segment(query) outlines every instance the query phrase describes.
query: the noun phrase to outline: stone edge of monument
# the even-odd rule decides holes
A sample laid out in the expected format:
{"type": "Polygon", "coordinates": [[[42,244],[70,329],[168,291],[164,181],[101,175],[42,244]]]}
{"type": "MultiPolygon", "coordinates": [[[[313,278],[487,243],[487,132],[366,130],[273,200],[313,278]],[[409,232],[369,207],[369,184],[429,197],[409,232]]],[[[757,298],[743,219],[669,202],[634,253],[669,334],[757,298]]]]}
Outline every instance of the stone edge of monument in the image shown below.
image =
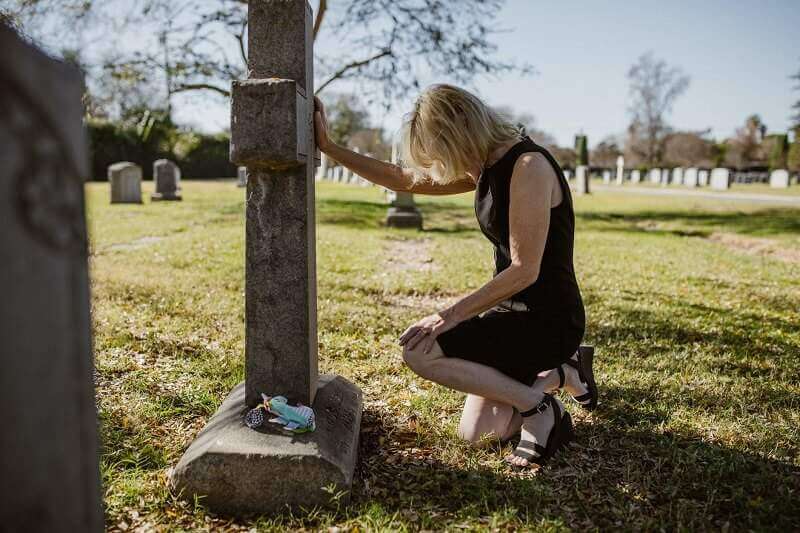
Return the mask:
{"type": "Polygon", "coordinates": [[[289,509],[307,509],[332,505],[332,494],[343,491],[348,493],[338,501],[348,501],[356,464],[362,408],[362,395],[360,389],[340,376],[321,375],[317,395],[313,406],[317,421],[317,431],[297,435],[285,432],[269,422],[257,430],[249,429],[242,420],[246,410],[244,399],[245,387],[243,382],[236,386],[186,451],[172,473],[170,483],[189,502],[197,495],[201,503],[213,511],[225,514],[270,514],[289,509]],[[327,489],[336,487],[333,493],[327,489]]]}
{"type": "Polygon", "coordinates": [[[181,193],[152,193],[150,196],[151,201],[181,201],[182,199],[181,193]]]}
{"type": "Polygon", "coordinates": [[[388,210],[386,218],[386,225],[390,227],[401,228],[411,228],[422,229],[422,216],[418,209],[414,208],[392,206],[388,210]]]}
{"type": "Polygon", "coordinates": [[[278,170],[300,166],[306,162],[308,140],[304,131],[305,122],[304,117],[307,112],[305,92],[294,80],[271,78],[240,80],[232,82],[231,103],[231,127],[230,160],[239,166],[268,168],[278,170]],[[275,102],[294,103],[293,109],[285,110],[275,102]]]}

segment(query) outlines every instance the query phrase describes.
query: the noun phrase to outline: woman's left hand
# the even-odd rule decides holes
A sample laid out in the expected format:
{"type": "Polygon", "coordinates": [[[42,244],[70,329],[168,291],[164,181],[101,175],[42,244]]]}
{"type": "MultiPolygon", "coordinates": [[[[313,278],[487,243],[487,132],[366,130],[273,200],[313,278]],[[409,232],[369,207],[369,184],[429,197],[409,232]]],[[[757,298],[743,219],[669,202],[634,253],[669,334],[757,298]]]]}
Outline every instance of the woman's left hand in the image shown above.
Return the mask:
{"type": "Polygon", "coordinates": [[[436,313],[423,318],[409,328],[400,336],[399,341],[400,345],[407,346],[408,349],[414,349],[418,344],[422,343],[424,353],[428,353],[432,348],[437,336],[442,333],[453,328],[458,322],[449,318],[447,313],[436,313]]]}

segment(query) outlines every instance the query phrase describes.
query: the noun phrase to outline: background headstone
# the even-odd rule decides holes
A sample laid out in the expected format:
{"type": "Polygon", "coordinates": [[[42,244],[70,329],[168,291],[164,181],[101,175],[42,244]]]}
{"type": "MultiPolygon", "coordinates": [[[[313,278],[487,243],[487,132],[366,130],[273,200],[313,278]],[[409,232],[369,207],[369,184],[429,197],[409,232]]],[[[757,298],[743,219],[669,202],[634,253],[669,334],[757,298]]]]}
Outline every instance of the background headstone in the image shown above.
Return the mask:
{"type": "MultiPolygon", "coordinates": [[[[388,227],[411,228],[422,229],[423,220],[422,215],[415,203],[414,198],[412,193],[403,191],[386,191],[390,202],[390,206],[387,212],[386,223],[388,227]]],[[[392,147],[391,162],[398,165],[398,151],[397,144],[393,143],[392,147]]]]}
{"type": "Polygon", "coordinates": [[[698,169],[695,167],[687,168],[683,176],[683,184],[688,187],[696,187],[699,185],[698,176],[698,169]]]}
{"type": "Polygon", "coordinates": [[[602,175],[603,183],[606,185],[610,184],[611,180],[611,170],[607,169],[602,170],[602,175]]]}
{"type": "Polygon", "coordinates": [[[784,169],[779,169],[777,170],[773,170],[770,174],[769,181],[771,188],[789,188],[789,179],[790,177],[788,171],[784,169]]]}
{"type": "Polygon", "coordinates": [[[239,166],[237,169],[237,187],[246,187],[247,183],[247,168],[243,166],[239,166]]]}
{"type": "Polygon", "coordinates": [[[673,169],[672,176],[672,183],[678,185],[682,185],[684,180],[684,170],[682,167],[678,167],[673,169]]]}
{"type": "Polygon", "coordinates": [[[726,168],[716,168],[711,171],[710,182],[711,188],[717,190],[725,190],[729,189],[730,185],[730,170],[726,168]]]}
{"type": "Polygon", "coordinates": [[[654,168],[650,169],[648,174],[649,178],[649,181],[654,184],[659,184],[661,181],[661,169],[659,168],[654,168]]]}
{"type": "Polygon", "coordinates": [[[585,165],[578,165],[576,168],[576,191],[578,195],[590,194],[590,186],[589,167],[585,165]]]}
{"type": "Polygon", "coordinates": [[[141,187],[142,175],[141,167],[131,162],[119,162],[113,164],[108,167],[108,180],[110,184],[111,198],[111,203],[142,203],[141,187]]]}
{"type": "Polygon", "coordinates": [[[159,159],[154,162],[153,167],[153,178],[155,191],[151,196],[151,200],[156,201],[177,201],[181,200],[181,196],[179,192],[180,174],[180,169],[175,163],[167,159],[159,159]]]}
{"type": "Polygon", "coordinates": [[[0,434],[0,530],[12,532],[100,532],[104,528],[98,458],[97,417],[94,395],[86,227],[84,212],[84,182],[89,174],[86,134],[83,128],[83,79],[78,70],[52,59],[21,40],[13,31],[0,24],[0,221],[0,352],[3,366],[0,372],[0,400],[4,422],[0,434]]]}
{"type": "Polygon", "coordinates": [[[639,183],[641,180],[641,171],[637,169],[635,169],[631,171],[631,183],[639,183]]]}
{"type": "Polygon", "coordinates": [[[702,169],[698,171],[698,185],[702,187],[704,187],[708,185],[709,177],[709,171],[705,169],[702,169]]]}
{"type": "Polygon", "coordinates": [[[623,185],[624,181],[624,157],[621,155],[617,157],[616,164],[616,185],[623,185]]]}
{"type": "Polygon", "coordinates": [[[250,0],[248,10],[248,69],[251,79],[233,82],[231,117],[231,161],[248,166],[246,211],[245,342],[245,382],[234,389],[182,457],[173,472],[172,483],[189,501],[199,496],[212,510],[226,514],[265,513],[333,504],[330,489],[349,497],[356,461],[361,413],[361,391],[339,376],[318,376],[317,345],[314,170],[312,12],[307,0],[250,0]],[[269,426],[252,430],[243,423],[247,408],[261,402],[261,394],[286,396],[290,401],[312,406],[316,416],[316,431],[297,436],[269,426]]]}
{"type": "Polygon", "coordinates": [[[327,174],[328,168],[328,158],[326,154],[322,152],[321,157],[321,161],[320,165],[317,169],[316,173],[315,180],[318,181],[324,180],[327,174]]]}

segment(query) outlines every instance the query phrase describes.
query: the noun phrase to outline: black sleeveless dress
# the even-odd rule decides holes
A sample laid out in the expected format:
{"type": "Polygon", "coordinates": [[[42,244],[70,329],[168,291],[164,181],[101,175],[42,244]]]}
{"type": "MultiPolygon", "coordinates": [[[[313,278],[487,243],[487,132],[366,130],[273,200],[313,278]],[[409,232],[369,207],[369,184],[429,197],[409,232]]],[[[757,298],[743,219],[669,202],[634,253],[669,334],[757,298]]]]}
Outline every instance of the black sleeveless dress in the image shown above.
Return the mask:
{"type": "MultiPolygon", "coordinates": [[[[511,310],[509,306],[493,308],[456,326],[438,336],[437,341],[446,356],[460,358],[490,366],[523,383],[532,384],[539,372],[557,367],[568,359],[577,349],[583,337],[585,326],[584,308],[573,265],[574,227],[574,211],[569,187],[559,165],[548,151],[525,137],[510,149],[496,162],[484,170],[478,180],[475,195],[475,212],[482,231],[494,246],[495,276],[511,264],[509,245],[509,225],[510,183],[514,166],[521,153],[537,152],[547,158],[557,175],[563,197],[559,205],[551,209],[549,227],[538,278],[534,283],[511,297],[512,302],[523,302],[529,310],[511,310]]],[[[522,306],[511,305],[516,309],[522,306]]]]}

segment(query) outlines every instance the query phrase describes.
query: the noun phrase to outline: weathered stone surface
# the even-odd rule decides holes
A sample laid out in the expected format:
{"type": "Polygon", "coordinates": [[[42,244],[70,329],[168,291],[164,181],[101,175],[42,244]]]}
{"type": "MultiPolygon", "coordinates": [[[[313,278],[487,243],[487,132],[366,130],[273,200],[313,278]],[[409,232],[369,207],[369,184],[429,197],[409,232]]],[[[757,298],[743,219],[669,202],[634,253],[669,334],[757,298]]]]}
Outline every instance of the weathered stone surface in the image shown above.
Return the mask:
{"type": "Polygon", "coordinates": [[[269,423],[256,430],[249,429],[242,420],[247,409],[244,400],[244,383],[237,386],[191,445],[173,472],[172,482],[177,489],[203,497],[200,502],[217,512],[228,514],[257,513],[273,513],[286,510],[329,505],[332,495],[323,488],[333,486],[338,490],[347,491],[351,487],[357,454],[362,400],[360,389],[340,377],[322,375],[314,404],[317,428],[314,432],[296,435],[287,433],[269,423]]]}
{"type": "Polygon", "coordinates": [[[0,24],[0,219],[0,353],[3,357],[3,368],[0,372],[0,402],[3,412],[3,427],[0,431],[0,530],[63,532],[103,530],[92,370],[86,233],[83,188],[89,173],[86,138],[82,123],[82,77],[76,69],[51,59],[17,37],[12,31],[0,24]]]}
{"type": "Polygon", "coordinates": [[[788,171],[784,169],[780,169],[774,170],[770,173],[769,183],[772,188],[788,188],[790,183],[790,177],[788,171]]]}
{"type": "Polygon", "coordinates": [[[259,402],[261,392],[285,396],[291,400],[311,404],[317,381],[317,346],[316,287],[313,165],[308,164],[305,169],[281,171],[249,170],[247,190],[246,221],[246,363],[247,401],[250,406],[259,402]]]}
{"type": "Polygon", "coordinates": [[[130,162],[119,162],[113,164],[108,167],[108,180],[110,184],[111,196],[111,203],[142,203],[141,191],[142,171],[140,166],[130,162]]]}
{"type": "Polygon", "coordinates": [[[251,0],[249,4],[248,21],[248,59],[249,77],[257,79],[280,78],[293,80],[304,90],[311,92],[313,85],[313,45],[311,8],[306,0],[281,0],[277,1],[251,0]]]}
{"type": "Polygon", "coordinates": [[[310,125],[310,110],[307,105],[305,91],[290,79],[250,79],[233,82],[232,89],[230,157],[232,162],[252,168],[262,168],[283,169],[305,165],[311,145],[309,139],[310,125]]]}
{"type": "Polygon", "coordinates": [[[710,180],[710,185],[712,189],[719,190],[725,190],[729,189],[730,185],[730,170],[726,168],[716,168],[711,171],[710,180]]]}
{"type": "Polygon", "coordinates": [[[156,201],[179,201],[182,199],[179,192],[180,174],[180,169],[175,163],[167,159],[159,159],[154,162],[153,167],[153,176],[155,192],[151,196],[151,200],[156,201]]]}

